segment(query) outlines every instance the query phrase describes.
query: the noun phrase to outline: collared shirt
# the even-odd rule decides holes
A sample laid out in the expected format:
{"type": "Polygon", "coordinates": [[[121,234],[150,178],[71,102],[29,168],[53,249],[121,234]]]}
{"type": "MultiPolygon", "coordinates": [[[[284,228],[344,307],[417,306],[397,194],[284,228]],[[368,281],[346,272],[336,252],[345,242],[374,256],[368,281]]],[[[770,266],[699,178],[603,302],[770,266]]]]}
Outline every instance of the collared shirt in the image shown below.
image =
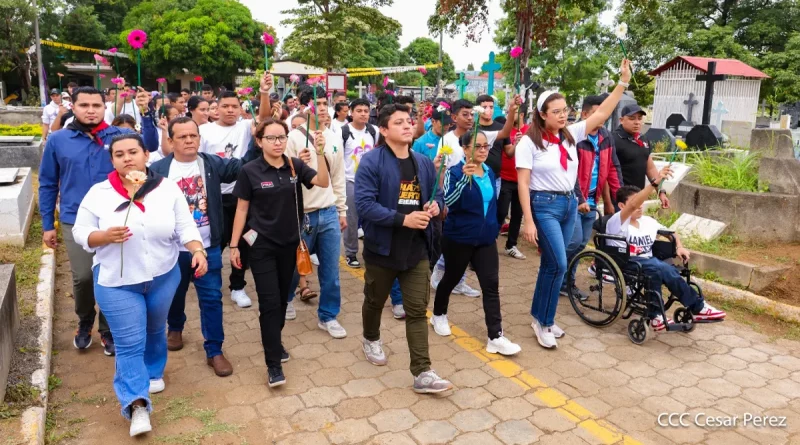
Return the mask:
{"type": "MultiPolygon", "coordinates": [[[[306,213],[328,208],[335,205],[340,217],[346,216],[347,209],[346,200],[346,180],[343,143],[340,133],[336,133],[327,128],[323,132],[326,142],[324,151],[328,164],[330,179],[330,186],[325,188],[317,187],[307,190],[303,190],[304,206],[306,213]]],[[[300,151],[306,148],[306,136],[300,129],[294,129],[288,135],[286,155],[290,157],[298,157],[300,151]]],[[[308,146],[312,154],[309,167],[317,172],[321,168],[326,168],[326,165],[318,165],[318,161],[313,144],[313,129],[309,135],[308,146]]]]}
{"type": "Polygon", "coordinates": [[[51,100],[43,109],[42,118],[42,123],[44,124],[51,125],[55,120],[58,114],[59,110],[59,105],[51,100]]]}
{"type": "Polygon", "coordinates": [[[311,182],[318,173],[297,158],[289,158],[284,155],[284,166],[277,168],[271,165],[262,157],[245,164],[240,171],[233,193],[236,197],[249,202],[248,219],[248,226],[257,232],[259,237],[265,237],[272,245],[283,247],[299,244],[298,214],[302,222],[304,201],[300,183],[310,190],[313,186],[311,182]],[[292,179],[292,173],[288,162],[293,162],[297,178],[292,179]]]}
{"type": "Polygon", "coordinates": [[[423,136],[417,139],[412,146],[412,150],[426,156],[433,161],[437,154],[442,137],[435,134],[433,130],[431,130],[426,132],[423,136]]]}
{"type": "MultiPolygon", "coordinates": [[[[578,158],[575,144],[571,144],[562,138],[562,143],[568,154],[567,167],[566,171],[560,163],[561,155],[559,145],[550,143],[546,141],[542,141],[545,150],[539,149],[527,135],[524,135],[517,145],[515,155],[516,169],[530,169],[530,180],[529,189],[535,191],[569,192],[575,189],[578,170],[578,158]]],[[[576,144],[586,139],[586,120],[567,126],[566,130],[570,132],[576,144]]]]}
{"type": "Polygon", "coordinates": [[[613,133],[615,147],[622,171],[623,181],[624,185],[633,185],[644,189],[648,162],[651,152],[648,143],[643,141],[643,146],[638,145],[631,134],[627,133],[621,125],[613,133]]]}
{"type": "Polygon", "coordinates": [[[107,287],[116,287],[147,282],[170,271],[177,262],[179,252],[176,235],[181,245],[194,241],[201,241],[201,236],[190,213],[186,200],[176,184],[164,178],[161,183],[143,198],[144,213],[135,205],[129,210],[116,212],[116,208],[128,200],[114,190],[108,179],[93,186],[85,196],[79,208],[73,229],[74,240],[88,252],[95,253],[92,265],[100,267],[98,284],[107,287]],[[91,233],[121,226],[129,227],[133,236],[122,244],[113,243],[95,248],[90,247],[88,240],[91,233]]]}

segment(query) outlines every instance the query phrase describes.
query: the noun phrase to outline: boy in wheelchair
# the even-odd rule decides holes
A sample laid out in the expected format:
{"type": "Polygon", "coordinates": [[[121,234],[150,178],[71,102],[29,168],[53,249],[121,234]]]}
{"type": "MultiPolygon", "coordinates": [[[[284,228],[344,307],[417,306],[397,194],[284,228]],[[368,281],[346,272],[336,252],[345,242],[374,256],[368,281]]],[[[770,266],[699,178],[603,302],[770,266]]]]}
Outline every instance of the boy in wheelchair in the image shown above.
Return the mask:
{"type": "MultiPolygon", "coordinates": [[[[630,271],[641,267],[641,272],[649,278],[648,289],[656,294],[661,296],[662,285],[666,286],[672,294],[676,296],[682,305],[692,312],[695,321],[718,321],[724,319],[726,314],[708,304],[698,292],[690,286],[676,267],[653,256],[653,245],[657,239],[659,230],[668,230],[653,218],[643,215],[643,204],[650,194],[658,188],[658,182],[654,181],[642,190],[635,186],[622,186],[617,193],[617,199],[620,210],[606,221],[605,234],[621,236],[627,238],[630,254],[630,263],[624,268],[630,271]]],[[[687,263],[691,252],[684,248],[678,235],[674,234],[677,256],[687,263]]],[[[649,316],[654,331],[664,330],[666,326],[662,316],[653,312],[649,316]]],[[[610,240],[605,241],[610,246],[625,247],[625,242],[610,240]]],[[[670,175],[669,167],[665,167],[660,173],[661,181],[670,175]]],[[[666,323],[673,323],[669,318],[666,323]]]]}

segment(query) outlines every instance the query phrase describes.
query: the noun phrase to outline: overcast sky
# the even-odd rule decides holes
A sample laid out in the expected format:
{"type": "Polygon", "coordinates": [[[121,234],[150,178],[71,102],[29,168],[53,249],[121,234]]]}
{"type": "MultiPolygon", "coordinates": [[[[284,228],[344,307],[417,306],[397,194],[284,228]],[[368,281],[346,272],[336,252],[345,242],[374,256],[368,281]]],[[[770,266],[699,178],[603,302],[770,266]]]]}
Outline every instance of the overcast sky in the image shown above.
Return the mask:
{"type": "MultiPolygon", "coordinates": [[[[488,57],[489,52],[497,50],[492,38],[496,27],[495,22],[501,18],[503,14],[500,5],[500,0],[491,0],[489,14],[489,30],[482,35],[479,43],[472,43],[468,46],[464,45],[465,39],[463,35],[458,35],[454,38],[445,35],[443,45],[444,51],[448,53],[454,62],[456,71],[465,69],[469,63],[473,63],[477,69],[488,57]]],[[[402,26],[402,34],[400,38],[401,47],[405,47],[414,39],[422,36],[437,39],[437,37],[430,36],[427,27],[428,17],[434,13],[436,0],[395,0],[393,6],[380,8],[382,13],[400,22],[402,26]]],[[[283,39],[291,33],[291,29],[280,24],[285,17],[279,11],[293,8],[297,6],[297,0],[238,0],[251,10],[254,18],[275,27],[279,38],[283,39]],[[276,3],[280,4],[280,10],[275,9],[276,3]]],[[[601,16],[601,21],[610,26],[613,22],[614,12],[606,11],[601,16]]],[[[615,8],[619,5],[619,0],[613,0],[615,8]]]]}

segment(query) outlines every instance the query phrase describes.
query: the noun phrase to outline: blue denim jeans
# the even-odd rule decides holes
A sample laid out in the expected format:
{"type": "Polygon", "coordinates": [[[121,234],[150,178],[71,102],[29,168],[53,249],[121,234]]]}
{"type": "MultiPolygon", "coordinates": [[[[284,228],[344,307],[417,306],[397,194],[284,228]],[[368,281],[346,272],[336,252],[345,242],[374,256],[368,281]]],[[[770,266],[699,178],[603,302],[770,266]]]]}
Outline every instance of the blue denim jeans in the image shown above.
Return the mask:
{"type": "Polygon", "coordinates": [[[532,302],[531,314],[538,321],[542,327],[548,327],[553,325],[558,302],[560,288],[567,268],[567,260],[566,247],[573,235],[577,212],[577,199],[573,194],[567,195],[562,195],[543,192],[531,192],[531,198],[533,217],[538,235],[538,239],[541,250],[541,259],[539,271],[532,302]]]}
{"type": "MultiPolygon", "coordinates": [[[[308,213],[311,230],[310,234],[304,232],[303,237],[311,254],[316,253],[319,260],[318,277],[320,284],[320,291],[318,311],[318,317],[321,322],[325,322],[336,319],[340,311],[341,301],[341,294],[339,272],[339,267],[341,244],[341,233],[336,206],[308,213]]],[[[289,301],[293,300],[295,290],[299,282],[299,276],[295,271],[288,297],[289,301]]]]}
{"type": "Polygon", "coordinates": [[[200,309],[201,325],[201,331],[204,338],[204,348],[208,359],[221,354],[224,338],[222,292],[222,258],[220,246],[207,249],[208,272],[200,278],[194,278],[194,271],[191,266],[193,256],[188,252],[180,252],[178,263],[180,268],[181,278],[167,318],[169,331],[183,331],[186,318],[185,311],[185,298],[190,282],[193,282],[197,295],[200,309]]]}
{"type": "MultiPolygon", "coordinates": [[[[672,294],[678,297],[681,304],[695,314],[704,308],[704,301],[694,289],[688,285],[684,277],[681,276],[677,268],[672,265],[653,257],[648,258],[635,256],[630,258],[631,263],[625,268],[630,271],[636,271],[634,263],[641,265],[643,274],[649,278],[648,290],[660,296],[663,283],[672,294]]],[[[654,308],[650,308],[648,315],[652,318],[659,313],[654,308]]]]}
{"type": "Polygon", "coordinates": [[[402,294],[399,282],[399,278],[394,280],[390,293],[391,303],[393,305],[402,305],[403,303],[402,294]]]}
{"type": "Polygon", "coordinates": [[[113,386],[121,407],[121,415],[127,419],[131,418],[131,404],[138,400],[144,400],[149,413],[153,410],[149,394],[149,380],[162,378],[167,360],[167,352],[165,322],[168,311],[180,279],[180,270],[176,264],[170,271],[147,282],[117,287],[107,287],[97,284],[99,266],[93,269],[95,297],[100,309],[105,315],[116,344],[115,373],[113,386]]]}
{"type": "Polygon", "coordinates": [[[584,249],[590,240],[593,228],[592,227],[596,219],[597,211],[594,208],[585,214],[578,213],[572,237],[567,247],[567,264],[584,249]]]}

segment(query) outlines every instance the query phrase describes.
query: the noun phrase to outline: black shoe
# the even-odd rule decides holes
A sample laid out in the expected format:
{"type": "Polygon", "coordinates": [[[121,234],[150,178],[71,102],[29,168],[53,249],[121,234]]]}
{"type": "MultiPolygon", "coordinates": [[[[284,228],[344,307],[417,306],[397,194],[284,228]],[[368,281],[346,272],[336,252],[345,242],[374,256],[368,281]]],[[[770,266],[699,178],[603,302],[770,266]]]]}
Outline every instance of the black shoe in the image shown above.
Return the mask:
{"type": "Polygon", "coordinates": [[[106,332],[101,334],[101,342],[103,346],[104,350],[104,354],[107,356],[115,356],[115,345],[113,337],[110,332],[106,332]]]}
{"type": "Polygon", "coordinates": [[[79,323],[79,326],[75,336],[73,342],[74,347],[81,350],[86,349],[90,347],[92,343],[92,326],[89,324],[79,323]]]}
{"type": "Polygon", "coordinates": [[[285,363],[289,361],[290,360],[290,356],[288,352],[284,349],[282,349],[281,356],[281,363],[285,363]]]}
{"type": "MultiPolygon", "coordinates": [[[[589,297],[580,290],[580,289],[573,285],[572,288],[573,295],[575,295],[578,300],[581,301],[587,301],[589,297]]],[[[562,286],[560,290],[560,295],[563,296],[568,297],[569,295],[566,286],[562,286]]]]}
{"type": "Polygon", "coordinates": [[[273,387],[280,386],[285,384],[286,380],[281,367],[269,367],[268,370],[268,383],[269,387],[273,387]]]}
{"type": "Polygon", "coordinates": [[[361,265],[356,256],[349,256],[347,257],[346,258],[346,264],[350,267],[356,269],[361,268],[361,265]]]}

